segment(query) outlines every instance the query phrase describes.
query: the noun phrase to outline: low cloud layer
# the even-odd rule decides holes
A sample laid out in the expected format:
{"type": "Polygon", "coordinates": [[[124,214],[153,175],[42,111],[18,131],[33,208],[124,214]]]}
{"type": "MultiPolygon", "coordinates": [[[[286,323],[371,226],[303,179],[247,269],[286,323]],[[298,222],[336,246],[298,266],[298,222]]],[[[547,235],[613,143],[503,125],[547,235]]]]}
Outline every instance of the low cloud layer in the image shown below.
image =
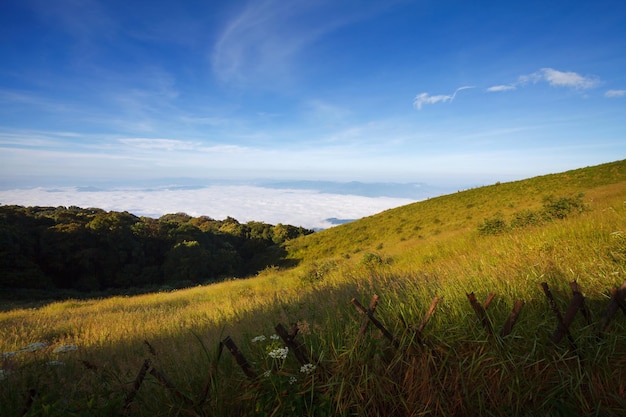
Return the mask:
{"type": "Polygon", "coordinates": [[[230,216],[243,223],[250,221],[260,221],[272,224],[282,223],[309,228],[328,228],[337,223],[328,219],[357,219],[378,213],[388,209],[412,203],[416,200],[404,198],[370,197],[324,193],[312,190],[292,189],[275,189],[252,186],[213,185],[191,189],[167,189],[141,190],[129,189],[103,190],[72,188],[45,189],[41,188],[0,191],[0,204],[6,205],[13,204],[25,206],[63,206],[96,207],[111,211],[127,211],[136,215],[156,218],[169,213],[184,212],[195,217],[203,215],[220,220],[230,216]]]}

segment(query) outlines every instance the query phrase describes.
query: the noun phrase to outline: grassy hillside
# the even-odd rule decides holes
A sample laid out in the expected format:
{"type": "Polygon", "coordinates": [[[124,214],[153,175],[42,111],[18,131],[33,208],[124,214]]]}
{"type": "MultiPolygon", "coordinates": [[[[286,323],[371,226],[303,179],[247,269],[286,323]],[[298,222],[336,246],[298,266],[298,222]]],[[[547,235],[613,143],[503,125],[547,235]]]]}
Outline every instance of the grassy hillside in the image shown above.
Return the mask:
{"type": "Polygon", "coordinates": [[[0,377],[0,415],[18,415],[26,407],[28,415],[110,415],[125,412],[129,415],[621,415],[626,408],[626,316],[619,311],[604,334],[598,335],[598,324],[610,300],[609,289],[620,286],[626,278],[626,160],[517,182],[490,185],[416,203],[287,242],[287,261],[251,278],[185,290],[139,296],[55,303],[36,309],[17,309],[0,313],[0,352],[5,352],[0,377]],[[546,282],[554,295],[557,307],[564,314],[572,297],[569,282],[580,284],[591,321],[578,312],[571,325],[571,341],[549,342],[557,324],[540,284],[546,282]],[[282,361],[283,341],[271,338],[277,324],[300,326],[297,339],[317,369],[303,368],[291,351],[282,361]],[[375,315],[394,337],[392,344],[371,323],[362,338],[358,333],[363,318],[349,301],[354,297],[366,306],[374,294],[381,296],[375,315]],[[491,291],[497,295],[486,313],[496,335],[490,336],[474,313],[466,294],[473,292],[481,303],[491,291]],[[218,348],[227,335],[235,342],[258,378],[250,380],[227,350],[218,348]],[[510,336],[497,336],[517,299],[526,302],[510,336]],[[421,335],[413,330],[422,320],[435,295],[441,300],[421,335]],[[19,350],[35,341],[47,345],[33,352],[19,350]],[[151,359],[144,381],[138,378],[144,359],[151,359]],[[65,346],[76,346],[76,351],[54,352],[65,346]],[[30,389],[37,393],[28,403],[30,389]],[[159,376],[166,375],[169,387],[159,376]]]}

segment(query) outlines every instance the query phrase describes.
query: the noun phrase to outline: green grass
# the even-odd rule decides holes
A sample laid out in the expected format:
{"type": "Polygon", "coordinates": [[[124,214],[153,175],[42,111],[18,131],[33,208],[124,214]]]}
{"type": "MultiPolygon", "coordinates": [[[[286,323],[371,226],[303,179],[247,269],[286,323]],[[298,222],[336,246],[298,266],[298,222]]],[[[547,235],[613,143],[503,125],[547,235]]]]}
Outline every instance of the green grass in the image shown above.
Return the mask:
{"type": "Polygon", "coordinates": [[[609,301],[608,289],[623,284],[626,272],[626,160],[595,167],[468,190],[395,209],[288,242],[288,260],[297,267],[272,267],[253,278],[170,292],[96,300],[55,302],[37,309],[15,309],[0,313],[0,352],[15,351],[32,342],[46,342],[48,348],[4,358],[0,386],[0,415],[21,415],[30,388],[37,393],[27,415],[119,415],[145,358],[194,405],[189,405],[148,372],[128,410],[131,415],[360,415],[509,415],[622,415],[626,407],[626,317],[619,311],[607,332],[598,339],[595,325],[609,301]],[[570,330],[578,351],[573,352],[565,339],[554,346],[548,341],[557,324],[539,284],[547,281],[563,313],[571,300],[570,281],[580,284],[594,320],[590,326],[578,312],[570,330]],[[575,198],[581,194],[585,210],[571,212],[564,218],[505,228],[494,234],[479,233],[481,223],[498,215],[508,225],[521,213],[544,211],[547,198],[575,198]],[[291,352],[284,361],[268,357],[268,351],[283,346],[271,338],[275,325],[299,322],[302,332],[297,338],[318,361],[316,371],[306,375],[291,352]],[[487,311],[492,326],[498,333],[518,298],[526,303],[512,333],[503,339],[489,336],[476,317],[466,297],[472,291],[481,302],[491,291],[497,295],[487,311]],[[396,349],[370,324],[364,338],[358,337],[362,318],[349,301],[354,297],[366,306],[375,293],[381,298],[375,315],[397,340],[396,349]],[[227,350],[219,351],[219,341],[230,335],[259,377],[256,381],[248,379],[227,350]],[[442,299],[425,329],[422,341],[402,323],[418,325],[435,295],[442,299]],[[53,353],[55,346],[76,345],[78,350],[61,354],[53,353]],[[266,341],[251,341],[262,334],[266,341]],[[65,365],[48,365],[57,360],[65,365]]]}

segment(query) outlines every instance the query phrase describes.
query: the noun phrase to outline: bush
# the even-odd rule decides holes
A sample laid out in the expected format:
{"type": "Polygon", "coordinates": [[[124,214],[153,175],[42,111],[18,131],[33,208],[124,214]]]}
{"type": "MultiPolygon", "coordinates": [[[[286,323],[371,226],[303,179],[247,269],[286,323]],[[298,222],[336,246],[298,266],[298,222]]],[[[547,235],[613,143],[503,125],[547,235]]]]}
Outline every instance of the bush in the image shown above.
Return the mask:
{"type": "Polygon", "coordinates": [[[497,215],[491,218],[485,219],[481,225],[479,225],[478,230],[481,235],[492,235],[504,232],[507,228],[507,223],[503,218],[501,214],[497,214],[497,215]]]}
{"type": "Polygon", "coordinates": [[[304,275],[300,277],[300,281],[304,284],[313,285],[311,284],[321,283],[329,272],[337,268],[337,262],[333,260],[329,260],[321,263],[315,263],[310,266],[307,270],[304,275]]]}
{"type": "Polygon", "coordinates": [[[582,194],[580,194],[575,197],[563,197],[556,199],[554,197],[550,196],[544,199],[543,212],[546,219],[564,219],[571,213],[574,211],[579,213],[584,211],[584,204],[582,201],[582,194]]]}
{"type": "Polygon", "coordinates": [[[541,213],[535,211],[529,210],[525,210],[515,213],[511,222],[511,227],[516,228],[528,226],[536,226],[540,225],[543,221],[543,217],[541,213]]]}
{"type": "Polygon", "coordinates": [[[361,264],[370,268],[376,267],[385,264],[391,264],[392,260],[391,258],[383,258],[380,254],[372,253],[368,252],[363,255],[361,262],[361,264]]]}

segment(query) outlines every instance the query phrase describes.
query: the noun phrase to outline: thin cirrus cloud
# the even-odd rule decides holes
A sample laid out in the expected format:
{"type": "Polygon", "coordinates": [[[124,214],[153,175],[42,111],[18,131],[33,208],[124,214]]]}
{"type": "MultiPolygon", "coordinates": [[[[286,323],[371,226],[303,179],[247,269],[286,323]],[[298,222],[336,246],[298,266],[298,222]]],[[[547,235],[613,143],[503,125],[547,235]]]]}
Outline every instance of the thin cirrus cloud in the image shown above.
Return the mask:
{"type": "Polygon", "coordinates": [[[605,97],[612,98],[618,98],[626,96],[626,90],[609,90],[605,92],[605,97]]]}
{"type": "Polygon", "coordinates": [[[383,2],[368,0],[361,0],[358,8],[349,3],[326,0],[311,1],[307,0],[291,0],[287,2],[280,0],[260,0],[249,3],[228,21],[221,31],[213,47],[210,59],[213,71],[220,81],[231,84],[248,84],[259,80],[278,79],[283,80],[292,76],[294,67],[303,64],[305,49],[337,29],[368,18],[382,12],[393,4],[401,2],[397,0],[383,2]]]}
{"type": "Polygon", "coordinates": [[[455,98],[458,92],[467,89],[475,88],[472,86],[463,86],[455,90],[453,94],[449,95],[436,95],[432,96],[427,93],[421,93],[416,96],[413,102],[414,107],[420,111],[425,104],[433,104],[441,102],[452,102],[455,98]]]}
{"type": "Polygon", "coordinates": [[[220,35],[215,45],[211,59],[214,73],[224,82],[246,82],[253,77],[266,75],[273,72],[281,72],[280,68],[288,67],[293,56],[307,44],[315,39],[323,33],[324,29],[307,23],[304,17],[310,7],[286,7],[282,1],[272,0],[266,0],[251,3],[230,21],[220,35]],[[301,22],[300,26],[289,22],[301,22]]]}
{"type": "Polygon", "coordinates": [[[123,138],[118,140],[121,143],[125,145],[140,149],[149,150],[147,149],[156,150],[163,150],[167,151],[182,150],[191,150],[196,147],[194,143],[188,141],[184,141],[173,139],[147,138],[123,138]]]}

